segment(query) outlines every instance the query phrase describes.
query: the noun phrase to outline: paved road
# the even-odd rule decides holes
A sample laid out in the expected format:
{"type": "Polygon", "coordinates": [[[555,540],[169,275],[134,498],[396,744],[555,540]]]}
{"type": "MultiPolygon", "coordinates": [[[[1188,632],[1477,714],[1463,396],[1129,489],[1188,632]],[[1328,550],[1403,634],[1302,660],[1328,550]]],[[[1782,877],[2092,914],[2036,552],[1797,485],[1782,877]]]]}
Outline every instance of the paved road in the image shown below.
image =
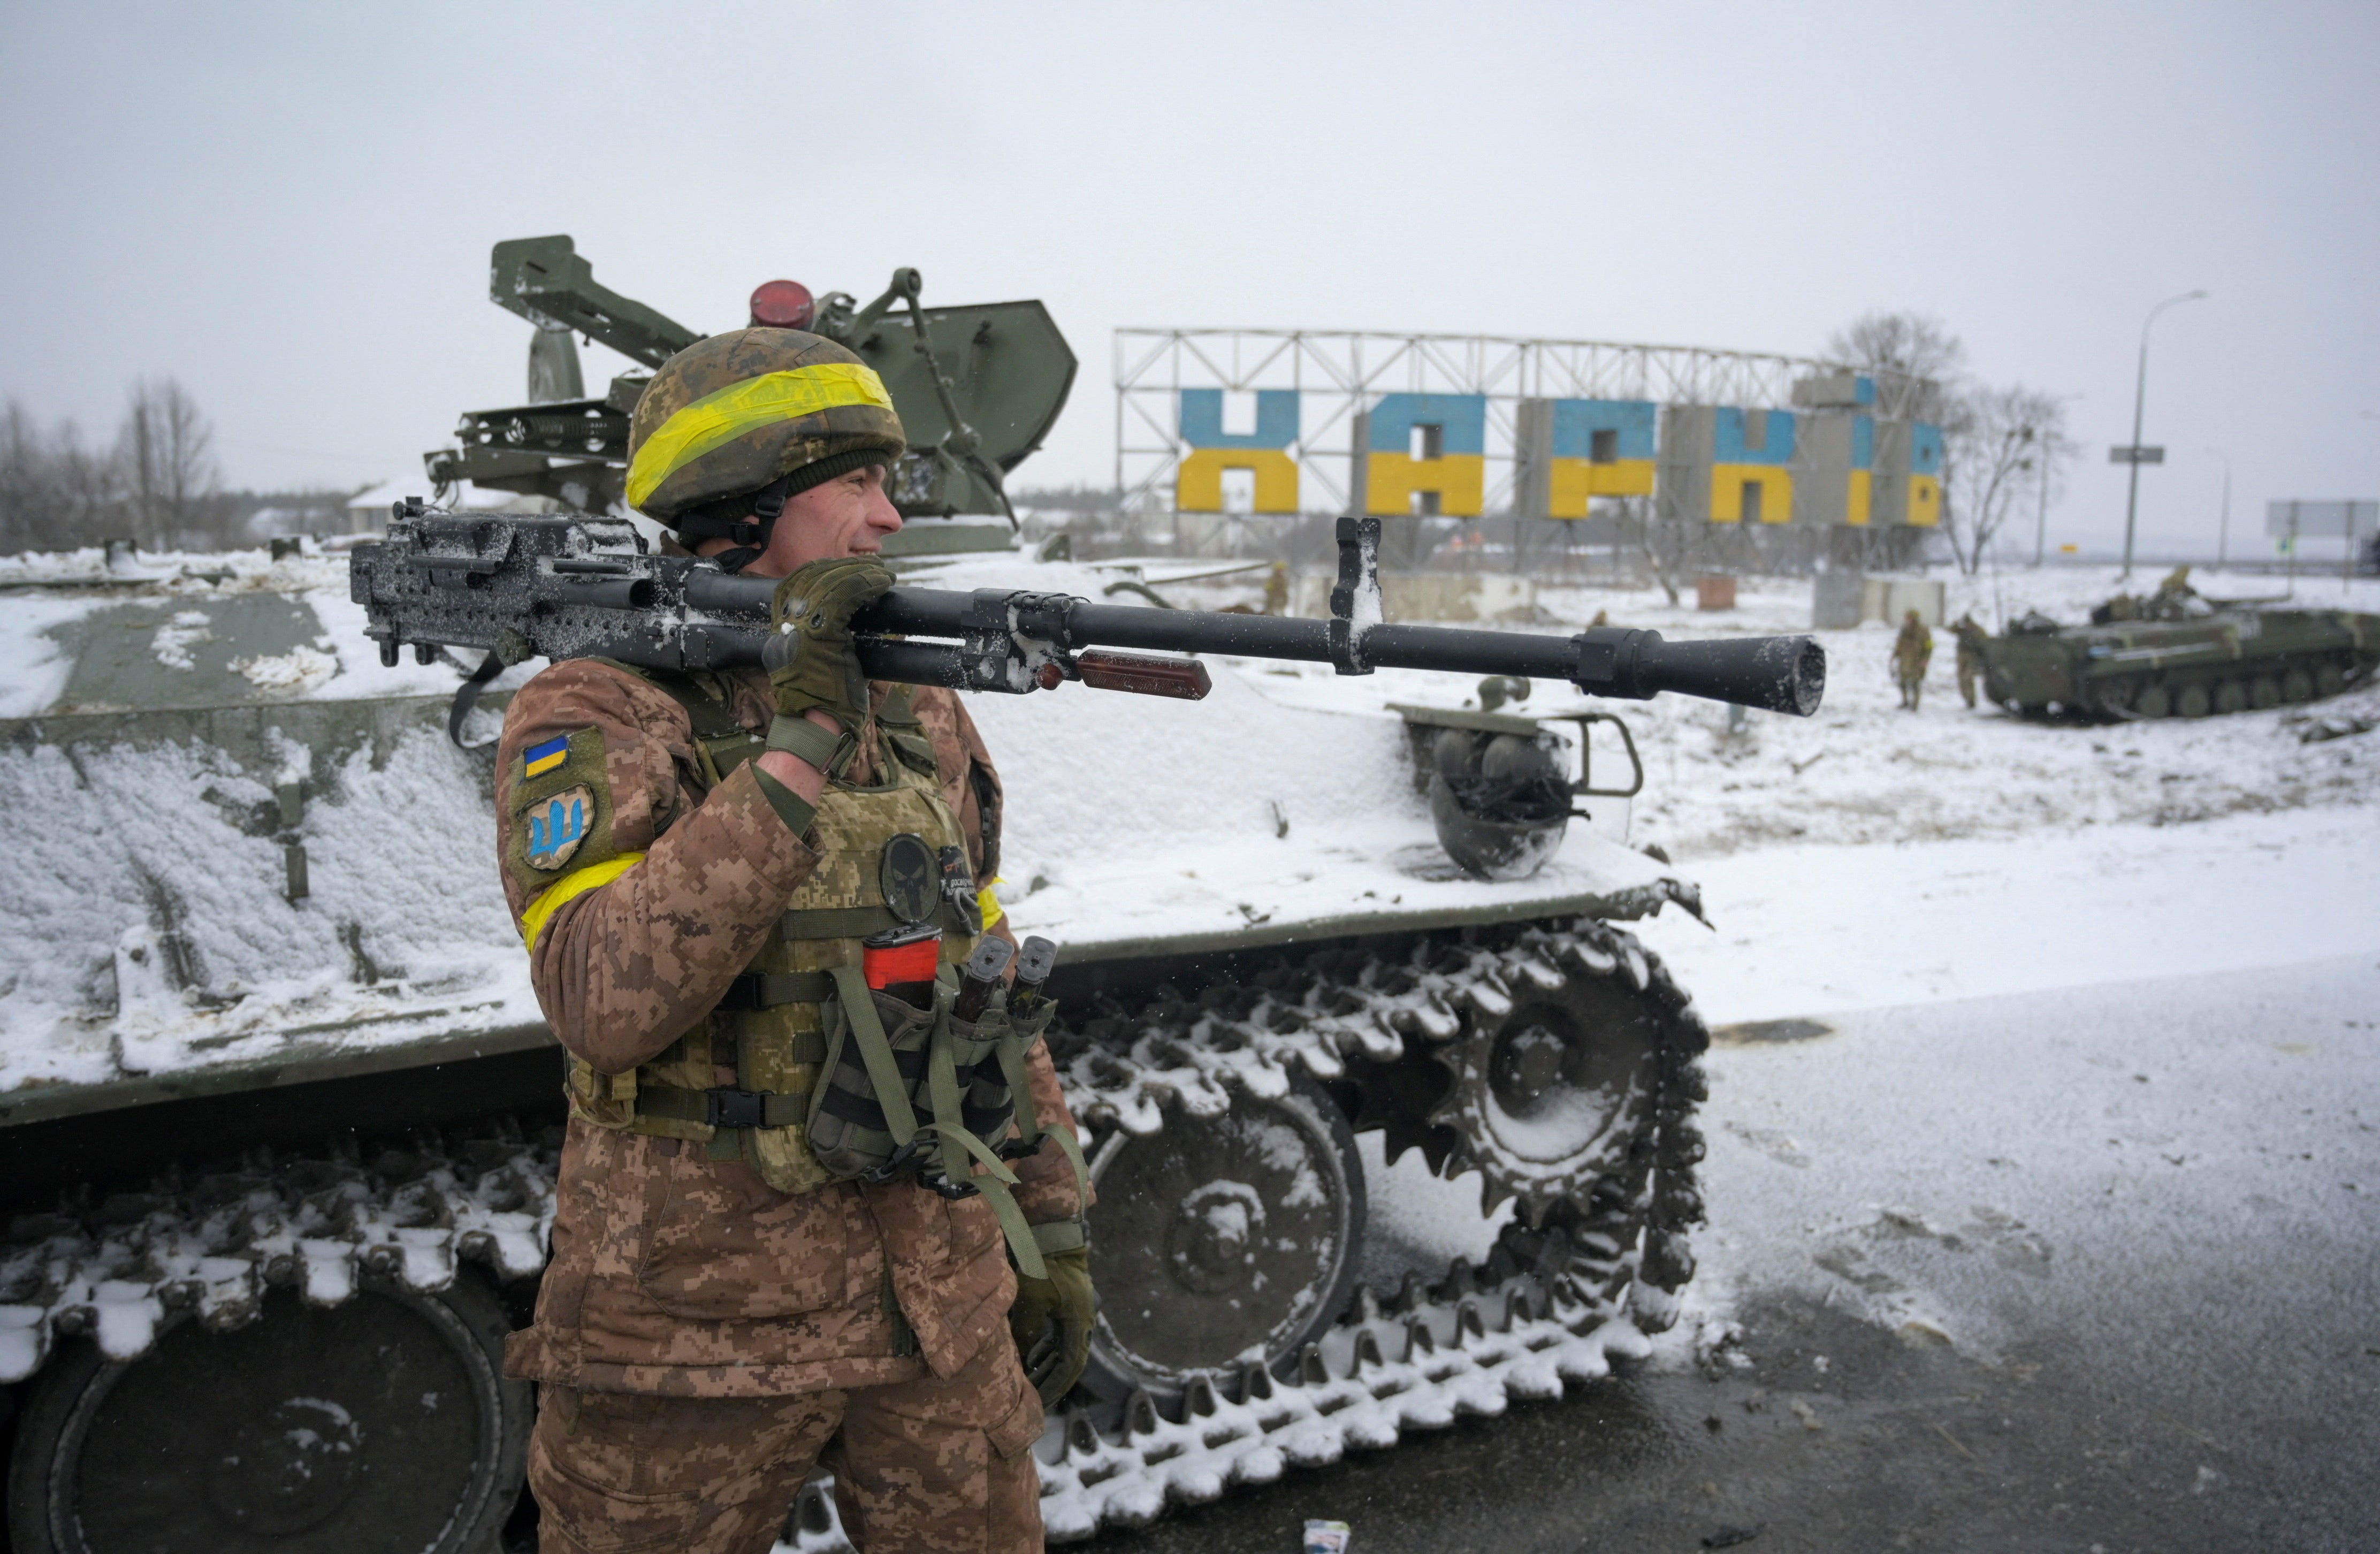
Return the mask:
{"type": "Polygon", "coordinates": [[[2328,1550],[2380,1548],[2380,966],[2372,958],[1859,1014],[1814,1041],[1740,1046],[1714,1054],[1705,1344],[1730,1317],[1742,1332],[1697,1369],[1682,1337],[1673,1361],[1492,1422],[1471,1422],[1090,1546],[1141,1554],[1293,1549],[1306,1516],[1350,1521],[1359,1553],[1609,1549],[1693,1551],[1757,1528],[1746,1549],[2328,1550]]]}

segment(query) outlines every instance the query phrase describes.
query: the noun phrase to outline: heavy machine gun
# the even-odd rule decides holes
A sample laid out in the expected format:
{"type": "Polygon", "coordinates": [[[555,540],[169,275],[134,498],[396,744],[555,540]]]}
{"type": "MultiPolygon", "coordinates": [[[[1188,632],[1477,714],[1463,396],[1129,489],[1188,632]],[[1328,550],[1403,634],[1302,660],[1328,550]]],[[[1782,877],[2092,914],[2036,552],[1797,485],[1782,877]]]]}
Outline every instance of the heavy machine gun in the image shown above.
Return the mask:
{"type": "MultiPolygon", "coordinates": [[[[1825,650],[1806,636],[1669,643],[1652,630],[1598,627],[1566,637],[1386,623],[1381,619],[1377,568],[1379,520],[1339,519],[1340,575],[1329,620],[1120,607],[1033,590],[895,589],[855,618],[860,663],[871,678],[976,691],[1024,693],[1065,683],[1197,699],[1208,687],[1205,666],[1188,658],[1152,658],[1133,650],[1329,662],[1342,675],[1407,668],[1564,680],[1591,695],[1643,699],[1666,690],[1805,717],[1819,709],[1825,681],[1825,650]]],[[[431,511],[415,500],[398,504],[385,541],[358,545],[351,554],[351,591],[387,664],[409,643],[425,663],[444,645],[487,651],[478,681],[528,658],[604,657],[650,668],[705,670],[759,663],[774,580],[734,576],[701,559],[651,553],[630,522],[579,516],[460,515],[431,511]]]]}

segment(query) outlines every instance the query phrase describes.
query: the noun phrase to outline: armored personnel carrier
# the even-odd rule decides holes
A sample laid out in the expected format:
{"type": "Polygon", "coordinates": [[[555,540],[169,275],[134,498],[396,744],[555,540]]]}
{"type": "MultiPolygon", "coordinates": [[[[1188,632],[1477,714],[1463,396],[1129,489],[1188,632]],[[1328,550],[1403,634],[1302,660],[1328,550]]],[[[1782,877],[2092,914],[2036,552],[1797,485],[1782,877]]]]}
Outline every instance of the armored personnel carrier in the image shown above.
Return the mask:
{"type": "Polygon", "coordinates": [[[2197,717],[2301,703],[2338,693],[2368,678],[2380,663],[2380,616],[2349,611],[2273,608],[2269,601],[2209,600],[2190,587],[2185,567],[2147,596],[2119,595],[2095,609],[2089,626],[2067,626],[2035,612],[1985,643],[1987,696],[2010,710],[2036,715],[2050,710],[2103,718],[2197,717]]]}
{"type": "MultiPolygon", "coordinates": [[[[9,1217],[0,1256],[0,1370],[9,1429],[8,1529],[14,1550],[492,1548],[521,1537],[528,1390],[501,1376],[501,1339],[526,1319],[544,1260],[561,1117],[559,1065],[489,860],[493,712],[528,664],[454,717],[459,661],[380,662],[341,561],[304,553],[163,559],[97,551],[0,564],[0,781],[21,837],[0,865],[0,1146],[9,1217]]],[[[1545,795],[1590,795],[1582,698],[1565,689],[1488,711],[1460,710],[1470,683],[1384,675],[1371,703],[1221,661],[1197,706],[1083,690],[975,702],[1012,792],[1001,892],[1020,929],[1059,940],[1065,1024],[1050,1038],[1095,1165],[1102,1315],[1090,1375],[1039,1446],[1050,1534],[1062,1541],[1587,1379],[1672,1320],[1692,1258],[1702,1024],[1660,964],[1619,925],[1670,906],[1699,910],[1692,884],[1545,795]],[[1367,1173],[1357,1133],[1479,1188],[1485,1259],[1364,1275],[1367,1173]]],[[[933,586],[1090,593],[1099,576],[1002,552],[928,561],[933,586]]],[[[954,515],[988,507],[984,473],[945,431],[931,477],[954,515]]],[[[998,383],[1003,328],[1038,305],[991,314],[974,382],[998,383]]],[[[1047,425],[953,395],[968,428],[1047,425]]],[[[973,453],[1002,474],[1026,446],[985,433],[973,453]]],[[[582,459],[547,451],[509,476],[533,484],[582,459]]],[[[793,1515],[824,1536],[828,1502],[811,1493],[793,1515]]]]}

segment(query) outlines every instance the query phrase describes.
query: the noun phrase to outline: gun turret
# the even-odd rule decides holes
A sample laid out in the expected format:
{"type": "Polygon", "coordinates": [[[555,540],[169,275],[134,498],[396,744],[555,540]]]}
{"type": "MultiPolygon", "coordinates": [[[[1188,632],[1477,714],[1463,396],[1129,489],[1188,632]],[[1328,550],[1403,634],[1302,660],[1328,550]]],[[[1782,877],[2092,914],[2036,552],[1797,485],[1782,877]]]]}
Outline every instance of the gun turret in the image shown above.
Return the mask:
{"type": "MultiPolygon", "coordinates": [[[[815,298],[796,281],[766,281],[750,297],[751,324],[809,329],[844,345],[878,371],[911,444],[889,480],[890,495],[905,518],[1000,515],[1010,521],[918,532],[895,542],[895,550],[1005,548],[1014,520],[1004,492],[1005,478],[1040,445],[1069,395],[1077,363],[1062,335],[1038,300],[926,307],[918,271],[898,269],[884,293],[863,308],[841,291],[815,298]]],[[[499,241],[491,255],[491,299],[538,326],[542,358],[533,356],[531,405],[465,413],[455,431],[457,445],[423,455],[431,483],[443,494],[467,480],[480,486],[554,499],[576,510],[604,511],[620,500],[625,481],[629,418],[650,375],[642,370],[621,374],[597,397],[562,392],[577,378],[573,333],[604,344],[650,370],[705,335],[598,283],[569,236],[499,241]]]]}
{"type": "MultiPolygon", "coordinates": [[[[1204,665],[1179,657],[1151,658],[1123,650],[1328,662],[1349,675],[1385,666],[1565,680],[1591,695],[1644,699],[1666,690],[1806,717],[1823,699],[1826,654],[1814,638],[1796,637],[1669,643],[1655,631],[1597,627],[1568,637],[1382,623],[1375,568],[1378,519],[1340,519],[1342,578],[1329,620],[1131,608],[1026,590],[895,589],[855,617],[859,662],[871,678],[976,691],[1026,693],[1067,682],[1196,699],[1208,689],[1204,665]]],[[[696,670],[759,663],[774,581],[730,575],[705,560],[651,554],[627,521],[582,517],[448,515],[401,503],[387,540],[351,552],[351,590],[387,663],[408,643],[425,662],[441,645],[486,650],[491,663],[598,655],[645,666],[696,670]]]]}

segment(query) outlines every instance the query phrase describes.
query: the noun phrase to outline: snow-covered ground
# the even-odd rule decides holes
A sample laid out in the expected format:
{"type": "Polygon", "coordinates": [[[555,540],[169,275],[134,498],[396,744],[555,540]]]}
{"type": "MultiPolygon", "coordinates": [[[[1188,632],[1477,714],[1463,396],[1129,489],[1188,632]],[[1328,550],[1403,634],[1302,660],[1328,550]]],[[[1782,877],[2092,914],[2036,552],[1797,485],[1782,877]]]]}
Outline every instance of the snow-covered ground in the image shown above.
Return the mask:
{"type": "MultiPolygon", "coordinates": [[[[1597,803],[1597,830],[1661,844],[1702,887],[1711,929],[1671,911],[1639,926],[1715,1026],[1702,1270],[1667,1353],[1676,1362],[1725,1342],[1731,1314],[1766,1291],[1811,1294],[1988,1357],[2036,1322],[2111,1323],[2097,1297],[2111,1283],[2244,1277],[2221,1253],[2225,1224],[2246,1214],[2304,1227],[2310,1244],[2371,1239],[2380,1159],[2380,732],[2307,742],[2315,720],[2380,722],[2380,692],[2366,688],[2308,709],[2107,727],[2030,722],[1959,705],[1943,631],[1923,711],[1900,712],[1885,668],[1892,631],[1877,624],[1819,634],[1831,658],[1827,707],[1810,721],[1757,715],[1732,730],[1723,709],[1674,698],[1619,706],[1645,759],[1647,788],[1633,807],[1597,803]]],[[[280,843],[228,822],[273,796],[262,777],[164,749],[73,774],[36,743],[0,762],[29,844],[0,867],[0,1089],[214,1061],[271,1050],[299,1013],[318,1026],[376,1001],[468,1001],[490,1025],[528,1018],[526,994],[486,857],[480,774],[427,730],[316,763],[303,834],[318,872],[307,904],[279,899],[280,843]],[[177,995],[156,977],[160,880],[178,884],[175,930],[240,999],[222,1008],[177,995]],[[358,988],[363,959],[395,975],[358,988]]],[[[1222,662],[1220,693],[1197,709],[1083,692],[976,702],[1012,792],[1008,896],[1021,926],[1108,938],[1324,909],[1330,885],[1358,898],[1347,857],[1426,840],[1390,702],[1463,706],[1474,686],[1452,677],[1222,662]]],[[[231,649],[179,617],[247,592],[287,592],[313,609],[331,669],[228,666],[270,701],[446,694],[451,668],[377,665],[336,558],[150,558],[145,650],[168,671],[200,674],[231,649]]],[[[69,585],[105,567],[98,555],[1,565],[0,637],[0,717],[49,710],[73,669],[57,631],[115,595],[69,585]]],[[[1415,1155],[1388,1169],[1369,1135],[1375,1211],[1369,1272],[1488,1247],[1475,1180],[1433,1181],[1415,1155]]],[[[1745,579],[1739,610],[1705,615],[1647,590],[1547,589],[1541,630],[1581,625],[1596,613],[1676,637],[1808,630],[1809,585],[1745,579]]],[[[2114,588],[2109,571],[2056,569],[1949,581],[1949,610],[1995,622],[2034,607],[2071,621],[2114,588]]],[[[986,559],[921,576],[929,586],[1030,585],[1099,596],[1114,575],[986,559]]],[[[2380,611],[2380,582],[2301,578],[2299,602],[2380,611]]],[[[1179,604],[1254,602],[1261,573],[1169,588],[1179,604]]],[[[1522,710],[1550,713],[1585,705],[1569,687],[1540,686],[1522,710]]],[[[2271,594],[2278,580],[2199,577],[2211,595],[2271,594]]],[[[1405,869],[1424,889],[1485,891],[1405,869]]]]}
{"type": "MultiPolygon", "coordinates": [[[[2302,743],[2310,719],[2380,720],[2380,694],[2367,689],[2296,712],[2112,727],[2031,722],[1959,705],[1944,632],[1924,710],[1901,712],[1884,669],[1891,632],[1876,625],[1819,634],[1832,659],[1827,708],[1812,721],[1761,716],[1730,734],[1722,710],[1673,698],[1626,710],[1649,768],[1633,836],[1664,840],[1701,887],[1711,929],[1672,912],[1637,926],[1717,1028],[1703,1180],[1711,1217],[1671,1360],[1723,1336],[1738,1305],[1762,1293],[1807,1293],[1988,1355],[2034,1322],[2111,1323],[2137,1306],[2143,1267],[2197,1288],[2225,1267],[2222,1225],[2238,1214],[2278,1215],[2331,1242],[2371,1237],[2380,1164],[2380,733],[2302,743]]],[[[1409,1157],[1391,1170],[1374,1158],[1375,1268],[1487,1249],[1475,1181],[1434,1182],[1409,1157]]],[[[1722,616],[1668,608],[1658,595],[1579,593],[1566,610],[1683,636],[1806,628],[1807,589],[1776,584],[1722,616]]],[[[2052,573],[1999,581],[2010,614],[2034,606],[2072,620],[2113,588],[2112,573],[2052,573]]],[[[1298,692],[1317,698],[1412,695],[1316,677],[1298,692]]],[[[2210,594],[2276,592],[2263,578],[2200,579],[2210,594]]],[[[2299,584],[2300,603],[2338,603],[2336,577],[2299,584]]],[[[2380,585],[2358,579],[2348,605],[2380,612],[2380,585]]],[[[1991,589],[1951,580],[1952,616],[1991,589]]]]}

